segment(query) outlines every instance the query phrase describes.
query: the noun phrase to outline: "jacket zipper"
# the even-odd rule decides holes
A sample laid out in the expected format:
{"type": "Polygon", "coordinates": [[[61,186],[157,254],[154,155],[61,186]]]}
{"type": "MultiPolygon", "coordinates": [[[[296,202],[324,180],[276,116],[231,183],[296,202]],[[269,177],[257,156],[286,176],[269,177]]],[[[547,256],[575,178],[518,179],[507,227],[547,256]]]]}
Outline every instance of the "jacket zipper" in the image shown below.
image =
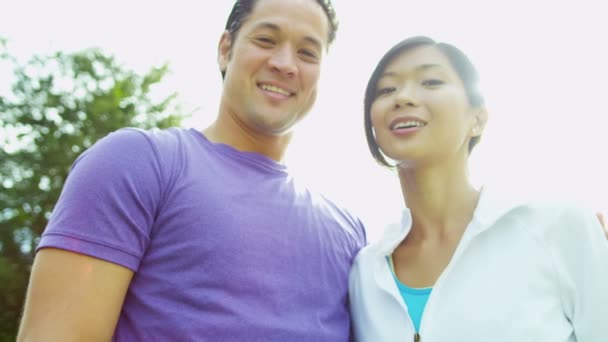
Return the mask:
{"type": "Polygon", "coordinates": [[[461,255],[468,248],[471,243],[477,236],[480,233],[478,232],[473,233],[473,235],[469,236],[472,223],[473,224],[477,225],[476,219],[477,218],[473,217],[459,243],[450,261],[437,280],[430,295],[420,322],[420,327],[419,331],[415,333],[414,338],[414,342],[420,342],[421,340],[420,332],[426,324],[425,316],[428,316],[429,308],[431,308],[430,304],[437,300],[434,298],[437,297],[437,290],[442,286],[445,281],[443,281],[457,262],[461,255]]]}

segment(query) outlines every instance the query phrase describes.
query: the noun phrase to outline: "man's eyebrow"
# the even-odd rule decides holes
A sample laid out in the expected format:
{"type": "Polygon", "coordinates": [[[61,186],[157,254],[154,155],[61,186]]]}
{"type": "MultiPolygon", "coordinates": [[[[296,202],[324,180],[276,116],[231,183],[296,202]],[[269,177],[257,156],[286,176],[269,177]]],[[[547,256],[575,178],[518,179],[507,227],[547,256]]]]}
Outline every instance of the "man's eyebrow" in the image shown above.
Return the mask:
{"type": "Polygon", "coordinates": [[[311,36],[308,36],[304,37],[304,40],[314,45],[316,49],[321,50],[323,49],[322,44],[319,40],[311,36]]]}
{"type": "Polygon", "coordinates": [[[277,25],[273,23],[267,22],[261,22],[257,24],[256,24],[254,28],[255,29],[269,29],[275,31],[280,31],[280,27],[277,25]]]}
{"type": "MultiPolygon", "coordinates": [[[[254,29],[268,29],[272,31],[280,32],[281,28],[277,25],[273,23],[267,22],[262,22],[255,25],[254,29]]],[[[312,44],[321,51],[323,45],[322,44],[318,39],[312,36],[306,36],[305,35],[304,40],[312,44]]]]}

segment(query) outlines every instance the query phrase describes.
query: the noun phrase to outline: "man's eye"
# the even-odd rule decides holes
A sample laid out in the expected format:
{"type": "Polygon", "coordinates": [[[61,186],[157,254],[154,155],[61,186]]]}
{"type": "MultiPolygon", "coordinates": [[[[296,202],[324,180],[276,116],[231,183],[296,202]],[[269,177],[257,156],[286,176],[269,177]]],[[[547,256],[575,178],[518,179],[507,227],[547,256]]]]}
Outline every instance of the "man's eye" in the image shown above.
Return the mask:
{"type": "Polygon", "coordinates": [[[306,49],[302,49],[298,52],[304,56],[313,59],[318,59],[317,55],[314,51],[306,49]]]}
{"type": "Polygon", "coordinates": [[[256,41],[261,44],[267,46],[274,45],[275,41],[273,39],[266,37],[259,37],[255,39],[257,40],[256,41]]]}

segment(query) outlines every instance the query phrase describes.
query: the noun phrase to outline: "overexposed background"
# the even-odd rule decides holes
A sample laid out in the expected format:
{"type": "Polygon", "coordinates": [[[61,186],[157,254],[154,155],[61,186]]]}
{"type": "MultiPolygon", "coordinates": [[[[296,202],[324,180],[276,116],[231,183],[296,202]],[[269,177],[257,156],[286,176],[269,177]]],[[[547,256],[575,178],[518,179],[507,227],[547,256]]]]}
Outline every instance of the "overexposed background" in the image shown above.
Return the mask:
{"type": "MultiPolygon", "coordinates": [[[[471,157],[471,172],[477,184],[487,183],[509,195],[572,199],[595,210],[608,211],[607,123],[608,119],[608,49],[605,44],[608,23],[600,1],[586,0],[577,1],[516,0],[506,3],[466,0],[459,1],[333,0],[341,23],[337,39],[324,62],[319,96],[316,106],[298,130],[289,152],[286,162],[301,179],[361,216],[367,224],[371,240],[378,238],[384,222],[398,218],[403,205],[396,177],[373,162],[365,144],[362,121],[363,92],[368,78],[377,61],[388,48],[405,37],[422,34],[455,44],[468,54],[478,67],[491,116],[483,140],[471,157]]],[[[91,1],[87,0],[15,1],[1,0],[0,5],[0,36],[8,38],[9,50],[24,61],[32,55],[100,47],[131,68],[142,72],[168,61],[173,72],[155,91],[162,95],[178,90],[185,109],[194,115],[185,122],[186,126],[203,128],[215,118],[221,89],[221,81],[216,62],[216,46],[233,1],[91,1]]],[[[5,92],[10,85],[10,70],[0,65],[0,92],[5,92]]]]}

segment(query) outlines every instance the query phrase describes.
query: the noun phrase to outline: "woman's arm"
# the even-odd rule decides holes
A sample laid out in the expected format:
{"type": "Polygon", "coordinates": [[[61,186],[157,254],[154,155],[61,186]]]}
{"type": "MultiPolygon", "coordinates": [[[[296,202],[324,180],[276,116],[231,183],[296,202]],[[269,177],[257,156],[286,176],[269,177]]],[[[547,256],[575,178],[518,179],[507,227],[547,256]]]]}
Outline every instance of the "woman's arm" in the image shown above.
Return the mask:
{"type": "Polygon", "coordinates": [[[562,301],[566,314],[571,322],[578,342],[591,342],[608,341],[608,326],[607,322],[608,314],[608,242],[605,236],[605,232],[598,219],[592,212],[574,209],[568,209],[561,215],[556,215],[556,224],[558,229],[552,230],[549,239],[551,243],[553,256],[560,286],[562,290],[562,301]]]}

